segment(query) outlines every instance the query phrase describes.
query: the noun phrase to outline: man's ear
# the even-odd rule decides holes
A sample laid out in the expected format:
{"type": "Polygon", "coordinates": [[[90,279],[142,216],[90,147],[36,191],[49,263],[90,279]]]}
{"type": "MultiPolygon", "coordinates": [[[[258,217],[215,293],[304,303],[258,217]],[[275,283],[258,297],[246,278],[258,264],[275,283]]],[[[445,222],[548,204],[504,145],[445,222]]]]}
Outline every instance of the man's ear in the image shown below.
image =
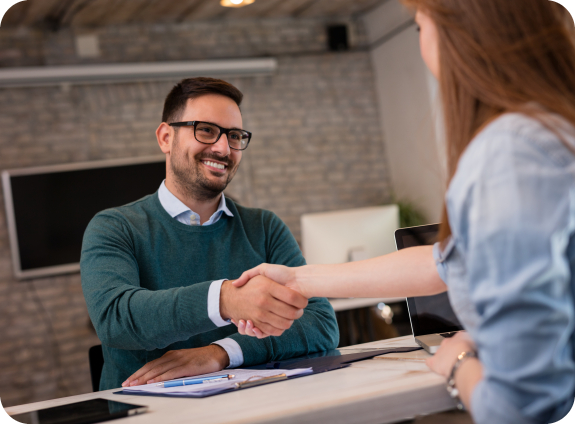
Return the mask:
{"type": "Polygon", "coordinates": [[[162,122],[156,131],[156,135],[158,143],[162,152],[166,154],[170,153],[174,133],[172,128],[166,122],[162,122]]]}

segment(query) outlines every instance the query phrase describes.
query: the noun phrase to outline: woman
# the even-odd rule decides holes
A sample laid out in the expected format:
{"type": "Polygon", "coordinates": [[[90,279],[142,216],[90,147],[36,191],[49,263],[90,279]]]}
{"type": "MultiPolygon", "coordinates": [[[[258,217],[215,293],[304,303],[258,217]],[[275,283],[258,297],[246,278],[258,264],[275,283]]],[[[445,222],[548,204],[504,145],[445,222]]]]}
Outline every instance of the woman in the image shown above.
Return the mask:
{"type": "MultiPolygon", "coordinates": [[[[390,297],[432,295],[448,290],[452,306],[468,332],[445,341],[435,356],[427,361],[432,370],[454,381],[453,390],[479,423],[544,423],[560,419],[570,410],[575,392],[575,304],[575,49],[567,12],[555,3],[545,0],[404,0],[416,13],[423,59],[440,84],[446,130],[449,175],[450,179],[439,243],[432,247],[416,247],[362,262],[292,268],[264,264],[246,273],[234,283],[239,287],[255,275],[262,274],[309,297],[390,297]]],[[[239,332],[253,336],[266,337],[249,322],[239,321],[239,332]]]]}

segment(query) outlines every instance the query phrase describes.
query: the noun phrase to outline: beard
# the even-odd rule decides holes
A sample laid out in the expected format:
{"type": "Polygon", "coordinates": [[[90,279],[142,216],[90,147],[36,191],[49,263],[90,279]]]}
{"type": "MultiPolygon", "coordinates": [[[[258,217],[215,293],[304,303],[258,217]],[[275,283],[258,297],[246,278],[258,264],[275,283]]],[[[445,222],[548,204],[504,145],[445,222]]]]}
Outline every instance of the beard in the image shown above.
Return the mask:
{"type": "Polygon", "coordinates": [[[197,200],[202,201],[212,200],[221,194],[232,180],[239,166],[239,162],[237,163],[233,161],[227,156],[221,156],[213,153],[203,152],[191,157],[188,152],[180,148],[180,143],[177,133],[172,148],[172,153],[170,157],[170,168],[174,177],[175,184],[181,189],[183,193],[197,200]],[[201,161],[210,159],[224,163],[227,167],[228,174],[227,178],[214,181],[206,177],[200,168],[204,166],[201,161]]]}

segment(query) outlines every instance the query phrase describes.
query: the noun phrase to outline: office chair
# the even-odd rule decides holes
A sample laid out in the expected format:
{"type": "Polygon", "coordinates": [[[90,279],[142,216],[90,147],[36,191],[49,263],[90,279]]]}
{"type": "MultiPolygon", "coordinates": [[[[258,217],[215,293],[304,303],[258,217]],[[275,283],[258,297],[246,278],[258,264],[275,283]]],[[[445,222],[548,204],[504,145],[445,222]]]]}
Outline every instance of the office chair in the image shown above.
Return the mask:
{"type": "Polygon", "coordinates": [[[104,361],[104,359],[101,345],[97,345],[89,348],[89,360],[91,379],[92,386],[93,392],[99,391],[99,387],[104,361]]]}

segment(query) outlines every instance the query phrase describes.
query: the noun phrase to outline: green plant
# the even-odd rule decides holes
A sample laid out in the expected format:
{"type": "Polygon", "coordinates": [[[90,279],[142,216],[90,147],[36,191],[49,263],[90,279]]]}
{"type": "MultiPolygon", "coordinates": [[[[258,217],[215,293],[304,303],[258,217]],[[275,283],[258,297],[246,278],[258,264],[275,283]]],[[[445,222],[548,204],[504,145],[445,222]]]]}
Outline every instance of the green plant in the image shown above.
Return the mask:
{"type": "Polygon", "coordinates": [[[398,205],[399,209],[400,228],[410,227],[424,225],[428,222],[425,216],[416,205],[409,201],[405,200],[392,199],[393,203],[398,205]]]}

